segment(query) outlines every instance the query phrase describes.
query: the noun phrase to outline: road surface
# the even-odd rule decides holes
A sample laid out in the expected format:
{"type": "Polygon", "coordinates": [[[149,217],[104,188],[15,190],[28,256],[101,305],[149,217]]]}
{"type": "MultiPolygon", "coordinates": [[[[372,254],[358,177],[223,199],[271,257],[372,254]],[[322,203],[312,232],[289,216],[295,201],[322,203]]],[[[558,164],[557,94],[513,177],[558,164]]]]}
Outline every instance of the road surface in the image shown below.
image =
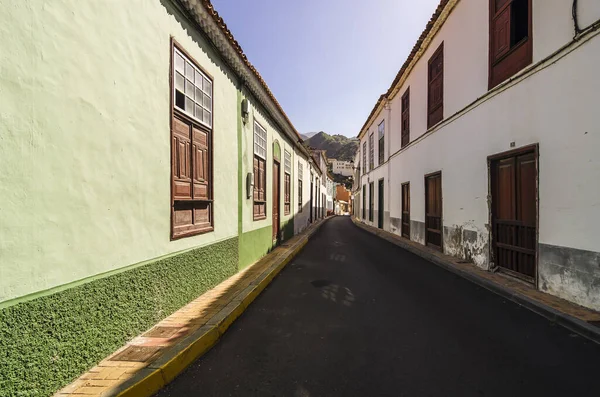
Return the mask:
{"type": "Polygon", "coordinates": [[[600,346],[581,338],[537,315],[356,227],[348,217],[337,217],[328,221],[297,256],[234,324],[218,344],[164,389],[157,396],[418,396],[600,396],[600,346]]]}

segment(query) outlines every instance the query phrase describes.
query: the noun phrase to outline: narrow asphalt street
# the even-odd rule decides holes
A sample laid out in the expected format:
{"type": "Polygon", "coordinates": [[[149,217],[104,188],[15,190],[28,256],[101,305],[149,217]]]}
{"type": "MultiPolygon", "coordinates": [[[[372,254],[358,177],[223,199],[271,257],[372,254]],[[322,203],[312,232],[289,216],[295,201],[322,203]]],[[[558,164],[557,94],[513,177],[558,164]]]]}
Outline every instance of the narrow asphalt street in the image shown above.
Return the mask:
{"type": "Polygon", "coordinates": [[[158,396],[509,396],[599,396],[600,346],[579,337],[541,317],[354,226],[348,217],[337,217],[328,221],[302,251],[233,325],[217,345],[158,394],[158,396]]]}

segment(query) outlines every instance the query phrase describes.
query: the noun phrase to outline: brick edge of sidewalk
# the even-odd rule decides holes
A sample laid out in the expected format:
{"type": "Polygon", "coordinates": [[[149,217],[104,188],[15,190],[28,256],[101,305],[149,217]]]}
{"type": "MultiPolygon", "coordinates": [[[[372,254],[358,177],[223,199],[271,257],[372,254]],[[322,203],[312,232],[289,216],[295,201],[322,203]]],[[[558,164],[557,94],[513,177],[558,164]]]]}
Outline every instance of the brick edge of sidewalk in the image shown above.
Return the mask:
{"type": "MultiPolygon", "coordinates": [[[[459,268],[452,260],[445,258],[446,255],[435,253],[426,247],[417,247],[407,241],[403,241],[403,238],[393,233],[372,227],[352,218],[354,225],[363,230],[387,241],[425,259],[442,268],[468,280],[502,297],[528,309],[569,330],[596,343],[600,344],[600,327],[594,326],[583,320],[556,309],[520,292],[483,277],[472,271],[467,271],[459,268]]],[[[600,315],[584,307],[580,310],[586,310],[595,318],[600,319],[600,315]]],[[[576,305],[565,300],[565,304],[576,305]]],[[[558,300],[563,300],[557,297],[552,297],[558,300]]]]}
{"type": "MultiPolygon", "coordinates": [[[[206,323],[177,342],[163,350],[160,355],[145,362],[124,363],[120,361],[113,361],[114,365],[108,368],[112,371],[118,373],[118,384],[113,380],[106,382],[114,382],[103,387],[101,379],[93,380],[94,368],[83,374],[69,385],[57,392],[55,396],[83,397],[88,396],[115,397],[149,397],[156,393],[172,381],[184,370],[211,349],[234,322],[249,306],[281,271],[304,247],[321,226],[334,215],[325,218],[317,223],[310,226],[303,232],[279,246],[285,250],[283,252],[274,250],[238,274],[242,273],[265,261],[274,262],[260,273],[222,308],[211,316],[207,316],[206,323]]],[[[129,345],[126,345],[102,361],[98,366],[116,356],[129,345]]],[[[214,290],[209,290],[204,295],[214,290]]]]}

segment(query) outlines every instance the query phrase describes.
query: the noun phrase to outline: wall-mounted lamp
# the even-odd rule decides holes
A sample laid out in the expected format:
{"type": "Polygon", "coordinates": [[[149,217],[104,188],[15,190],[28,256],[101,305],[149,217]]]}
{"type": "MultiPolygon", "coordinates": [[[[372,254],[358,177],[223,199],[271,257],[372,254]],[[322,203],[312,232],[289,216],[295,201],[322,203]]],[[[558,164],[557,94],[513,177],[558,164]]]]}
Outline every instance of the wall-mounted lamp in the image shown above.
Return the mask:
{"type": "Polygon", "coordinates": [[[248,100],[245,98],[244,98],[241,103],[241,111],[242,119],[245,125],[247,123],[249,114],[249,107],[248,100]]]}

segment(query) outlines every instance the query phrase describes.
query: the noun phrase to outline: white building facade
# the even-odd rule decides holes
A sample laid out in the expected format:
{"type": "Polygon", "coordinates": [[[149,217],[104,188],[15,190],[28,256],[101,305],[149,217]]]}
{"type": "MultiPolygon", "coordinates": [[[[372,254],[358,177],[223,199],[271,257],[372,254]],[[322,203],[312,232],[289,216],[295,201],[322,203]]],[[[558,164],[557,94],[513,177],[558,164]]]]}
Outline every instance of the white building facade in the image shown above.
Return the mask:
{"type": "Polygon", "coordinates": [[[360,177],[355,190],[355,215],[362,221],[468,261],[484,269],[501,271],[528,282],[540,290],[600,311],[600,235],[597,230],[600,213],[600,129],[596,114],[600,79],[596,74],[600,63],[600,2],[590,0],[578,1],[575,19],[571,0],[443,0],[409,57],[385,94],[381,96],[359,135],[360,143],[357,160],[360,177]]]}
{"type": "Polygon", "coordinates": [[[333,161],[332,159],[332,169],[334,174],[337,174],[345,176],[352,176],[353,174],[353,170],[354,164],[350,161],[338,160],[334,159],[333,161]]]}

